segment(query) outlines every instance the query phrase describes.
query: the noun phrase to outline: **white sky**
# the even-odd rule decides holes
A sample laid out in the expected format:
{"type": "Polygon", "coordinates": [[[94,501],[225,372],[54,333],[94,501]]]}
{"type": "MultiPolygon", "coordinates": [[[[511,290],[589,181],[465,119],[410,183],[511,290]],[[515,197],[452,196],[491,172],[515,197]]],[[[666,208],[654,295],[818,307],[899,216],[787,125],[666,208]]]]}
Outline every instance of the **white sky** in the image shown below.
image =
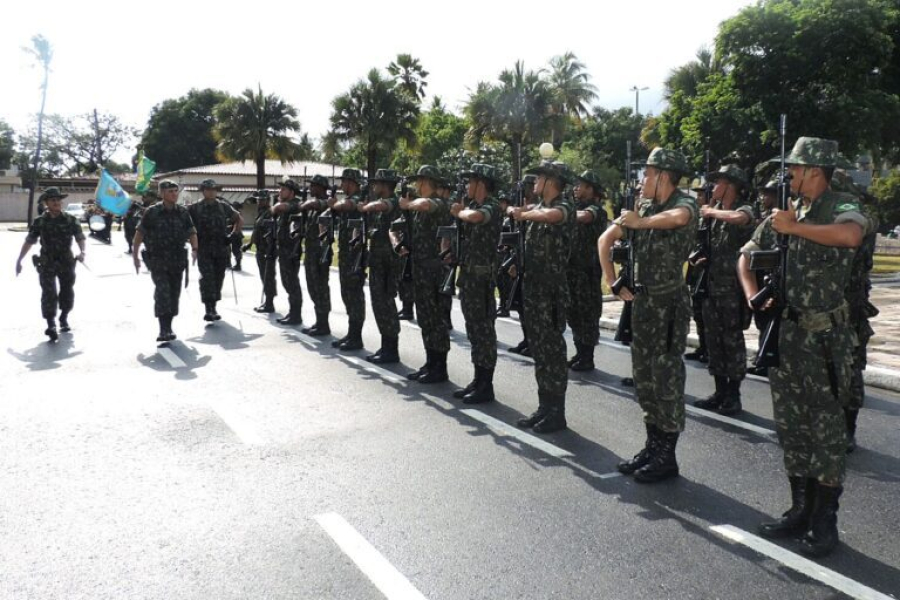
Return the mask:
{"type": "Polygon", "coordinates": [[[297,107],[302,128],[316,138],[327,132],[331,100],[374,67],[384,68],[402,51],[419,58],[429,74],[427,92],[441,96],[450,109],[458,110],[478,80],[491,80],[520,59],[532,70],[545,66],[550,58],[571,49],[586,65],[599,92],[598,104],[610,109],[634,105],[633,85],[650,88],[640,94],[641,113],[662,111],[662,83],[669,70],[691,60],[700,46],[712,44],[719,23],[749,4],[750,0],[655,0],[492,3],[472,0],[441,2],[396,0],[324,2],[265,0],[230,2],[155,0],[36,0],[6,3],[0,11],[3,33],[0,37],[0,117],[22,132],[40,106],[40,72],[22,49],[34,34],[43,34],[55,48],[46,111],[70,116],[96,109],[113,113],[133,127],[144,128],[152,105],[182,95],[193,87],[221,89],[233,94],[258,84],[297,107]]]}

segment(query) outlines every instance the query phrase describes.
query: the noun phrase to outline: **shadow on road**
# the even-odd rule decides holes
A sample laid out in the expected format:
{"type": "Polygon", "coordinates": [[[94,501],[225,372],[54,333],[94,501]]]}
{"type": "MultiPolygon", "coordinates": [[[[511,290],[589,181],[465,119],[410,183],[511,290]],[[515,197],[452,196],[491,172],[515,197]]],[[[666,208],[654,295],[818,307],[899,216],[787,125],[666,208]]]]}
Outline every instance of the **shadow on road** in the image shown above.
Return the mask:
{"type": "Polygon", "coordinates": [[[44,341],[29,349],[19,352],[12,348],[8,348],[7,353],[24,363],[29,370],[36,371],[52,370],[62,366],[62,362],[81,355],[82,351],[73,351],[74,343],[72,335],[63,333],[57,342],[44,341]]]}

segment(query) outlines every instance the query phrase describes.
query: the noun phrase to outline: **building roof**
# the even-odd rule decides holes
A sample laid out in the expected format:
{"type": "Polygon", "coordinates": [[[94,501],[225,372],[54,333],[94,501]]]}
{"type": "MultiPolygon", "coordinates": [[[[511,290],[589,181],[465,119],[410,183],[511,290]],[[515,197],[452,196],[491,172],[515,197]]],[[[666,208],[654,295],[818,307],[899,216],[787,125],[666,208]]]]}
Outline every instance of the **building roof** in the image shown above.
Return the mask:
{"type": "MultiPolygon", "coordinates": [[[[320,175],[327,177],[339,176],[345,167],[340,165],[334,165],[326,163],[300,161],[283,163],[277,160],[265,160],[265,172],[266,176],[291,177],[298,177],[320,175]]],[[[194,167],[158,174],[153,178],[165,178],[174,176],[191,174],[196,175],[221,175],[256,176],[256,164],[251,161],[232,162],[194,167]]]]}

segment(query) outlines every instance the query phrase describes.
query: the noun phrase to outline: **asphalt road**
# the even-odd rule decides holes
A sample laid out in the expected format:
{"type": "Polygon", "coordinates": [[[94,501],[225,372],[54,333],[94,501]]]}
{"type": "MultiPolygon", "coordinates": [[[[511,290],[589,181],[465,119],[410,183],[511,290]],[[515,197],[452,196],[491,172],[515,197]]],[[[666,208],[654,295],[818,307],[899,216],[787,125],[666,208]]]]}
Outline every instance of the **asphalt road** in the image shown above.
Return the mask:
{"type": "MultiPolygon", "coordinates": [[[[419,330],[405,323],[399,344],[403,365],[367,370],[362,357],[380,344],[371,314],[363,333],[368,350],[340,355],[326,340],[320,343],[253,311],[261,290],[251,255],[236,278],[237,303],[228,277],[220,310],[224,319],[211,327],[203,323],[195,270],[174,326],[179,338],[166,352],[157,349],[150,276],[134,273],[118,232],[112,247],[88,240],[88,269],[79,267],[72,332],[51,346],[43,335],[37,276],[30,267],[17,279],[12,268],[24,235],[4,232],[0,234],[2,304],[0,376],[0,598],[126,599],[349,598],[509,599],[806,598],[814,599],[900,597],[900,398],[874,390],[860,417],[859,450],[852,455],[840,515],[841,547],[818,565],[796,561],[795,542],[758,548],[752,533],[758,523],[787,509],[787,484],[773,430],[769,385],[757,378],[744,384],[744,413],[732,422],[693,408],[679,446],[680,479],[647,487],[615,474],[615,463],[639,449],[644,437],[639,408],[618,380],[630,372],[629,353],[606,337],[596,351],[598,370],[569,380],[568,430],[534,440],[516,436],[511,423],[537,406],[531,362],[501,352],[496,379],[498,403],[469,408],[451,398],[452,383],[424,387],[401,376],[425,362],[419,330]]],[[[472,378],[462,318],[456,305],[449,374],[457,386],[472,378]]],[[[711,378],[695,364],[688,363],[688,400],[711,393],[711,378]]],[[[334,335],[347,332],[335,272],[331,277],[334,335]]],[[[501,349],[518,343],[521,334],[514,320],[498,321],[501,349]]],[[[312,323],[314,310],[306,298],[303,317],[312,323]]],[[[275,306],[287,310],[283,292],[275,306]]]]}

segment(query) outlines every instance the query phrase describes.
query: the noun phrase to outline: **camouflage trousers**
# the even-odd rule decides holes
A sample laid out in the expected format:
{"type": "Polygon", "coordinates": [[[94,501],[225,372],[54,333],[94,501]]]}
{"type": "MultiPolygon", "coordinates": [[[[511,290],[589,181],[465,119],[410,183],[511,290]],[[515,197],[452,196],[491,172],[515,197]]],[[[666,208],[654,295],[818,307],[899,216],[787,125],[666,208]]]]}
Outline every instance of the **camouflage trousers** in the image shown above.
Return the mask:
{"type": "Polygon", "coordinates": [[[278,262],[282,286],[288,295],[290,306],[300,310],[303,302],[302,289],[299,278],[300,258],[293,252],[281,252],[278,256],[278,262]]]}
{"type": "Polygon", "coordinates": [[[152,280],[155,286],[154,297],[154,313],[156,317],[177,316],[179,312],[179,302],[186,265],[182,262],[152,261],[149,265],[152,280]]]}
{"type": "Polygon", "coordinates": [[[566,362],[566,346],[564,335],[566,324],[566,296],[564,276],[550,278],[526,272],[523,282],[524,288],[524,330],[530,346],[535,363],[535,373],[539,394],[547,394],[564,398],[567,389],[568,377],[568,368],[566,362]]]}
{"type": "Polygon", "coordinates": [[[399,258],[389,249],[384,250],[374,250],[369,252],[369,288],[373,314],[380,333],[384,337],[397,337],[400,331],[400,327],[395,299],[397,291],[399,265],[399,258]]]}
{"type": "Polygon", "coordinates": [[[260,279],[263,287],[263,293],[266,298],[274,298],[277,294],[277,284],[276,277],[277,261],[275,257],[267,258],[264,252],[257,251],[256,258],[260,279]]]}
{"type": "Polygon", "coordinates": [[[460,267],[458,280],[461,308],[464,316],[466,333],[471,345],[471,359],[474,366],[491,369],[495,367],[497,359],[497,339],[495,327],[496,304],[491,270],[484,274],[471,274],[466,272],[464,267],[460,267]]]}
{"type": "Polygon", "coordinates": [[[788,475],[816,479],[827,484],[841,484],[845,474],[846,446],[846,426],[843,410],[849,396],[855,337],[851,328],[845,324],[823,332],[809,332],[786,318],[782,318],[779,339],[780,366],[769,370],[776,427],[784,452],[784,463],[788,475]]]}
{"type": "Polygon", "coordinates": [[[850,395],[846,407],[851,410],[859,410],[864,405],[865,392],[864,377],[863,373],[867,365],[867,345],[874,333],[867,317],[851,308],[851,326],[856,333],[858,343],[855,349],[850,388],[850,395]]]}
{"type": "Polygon", "coordinates": [[[76,278],[76,267],[74,259],[43,265],[39,273],[39,282],[42,290],[41,299],[41,310],[44,319],[56,318],[58,308],[63,314],[71,311],[74,305],[74,286],[76,278]]]}
{"type": "Polygon", "coordinates": [[[365,294],[364,290],[365,272],[361,274],[354,274],[353,270],[360,250],[343,249],[339,252],[338,261],[341,297],[347,313],[349,322],[362,324],[366,317],[365,294]]]}
{"type": "Polygon", "coordinates": [[[566,314],[569,326],[572,331],[574,343],[594,347],[599,339],[599,322],[602,312],[601,271],[588,268],[572,268],[567,271],[568,295],[569,300],[566,309],[566,314]]]}
{"type": "Polygon", "coordinates": [[[449,353],[450,346],[449,333],[446,326],[444,303],[439,292],[443,279],[443,270],[440,265],[433,267],[424,267],[419,263],[413,263],[413,279],[415,296],[416,316],[421,330],[423,342],[425,349],[441,353],[449,353]]]}
{"type": "Polygon", "coordinates": [[[227,252],[211,254],[202,253],[198,255],[198,268],[200,275],[200,288],[201,300],[203,303],[212,302],[217,302],[221,300],[221,293],[226,271],[230,263],[230,258],[227,252]]]}
{"type": "Polygon", "coordinates": [[[415,297],[415,286],[413,280],[403,280],[402,273],[398,267],[397,280],[397,289],[402,304],[414,303],[415,297]]]}
{"type": "Polygon", "coordinates": [[[632,357],[632,366],[636,397],[644,413],[644,422],[667,432],[682,432],[685,425],[685,407],[684,394],[686,375],[683,359],[691,314],[689,295],[686,287],[673,293],[654,296],[647,294],[637,294],[633,302],[632,325],[633,330],[632,357]]]}
{"type": "Polygon", "coordinates": [[[308,292],[317,314],[328,314],[331,310],[331,299],[329,282],[330,270],[330,264],[323,265],[320,260],[321,256],[321,250],[313,250],[306,253],[303,260],[308,292]]]}
{"type": "Polygon", "coordinates": [[[732,294],[718,295],[710,295],[703,300],[702,316],[705,326],[705,345],[708,356],[708,372],[714,376],[726,377],[733,381],[741,381],[745,378],[747,357],[743,326],[744,302],[742,293],[736,290],[732,294]]]}

